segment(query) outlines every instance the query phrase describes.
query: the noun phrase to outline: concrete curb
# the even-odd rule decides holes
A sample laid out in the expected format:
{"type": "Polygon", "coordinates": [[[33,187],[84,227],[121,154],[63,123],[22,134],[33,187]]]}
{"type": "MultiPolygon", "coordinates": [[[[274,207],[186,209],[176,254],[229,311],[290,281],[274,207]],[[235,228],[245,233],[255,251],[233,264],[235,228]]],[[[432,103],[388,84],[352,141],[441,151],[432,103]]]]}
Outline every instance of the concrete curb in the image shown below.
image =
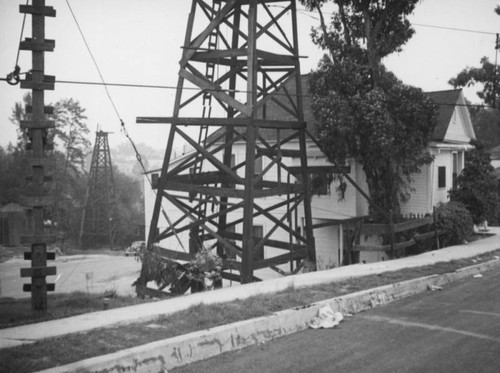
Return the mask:
{"type": "Polygon", "coordinates": [[[454,281],[475,275],[500,265],[499,259],[459,269],[454,272],[438,275],[433,275],[362,291],[314,303],[308,306],[281,311],[269,316],[256,318],[191,333],[147,344],[110,354],[87,359],[67,365],[45,370],[39,373],[88,372],[98,373],[125,372],[154,372],[163,373],[170,369],[206,359],[226,352],[238,350],[259,343],[264,343],[273,339],[307,329],[310,323],[317,315],[318,309],[327,304],[335,311],[353,314],[427,291],[431,286],[442,286],[454,281]]]}

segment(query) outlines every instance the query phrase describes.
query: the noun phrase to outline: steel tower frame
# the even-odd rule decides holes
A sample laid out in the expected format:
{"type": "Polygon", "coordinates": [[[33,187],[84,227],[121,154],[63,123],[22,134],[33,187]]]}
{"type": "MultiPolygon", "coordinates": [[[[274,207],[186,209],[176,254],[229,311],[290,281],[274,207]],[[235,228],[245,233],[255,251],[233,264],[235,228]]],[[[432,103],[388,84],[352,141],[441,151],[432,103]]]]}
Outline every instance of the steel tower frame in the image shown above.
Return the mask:
{"type": "Polygon", "coordinates": [[[79,238],[79,247],[86,247],[97,244],[108,243],[113,247],[117,215],[115,214],[116,194],[108,138],[108,132],[98,130],[93,151],[89,176],[81,222],[79,238]]]}
{"type": "MultiPolygon", "coordinates": [[[[295,0],[193,0],[188,20],[180,67],[172,117],[137,117],[137,123],[171,123],[161,174],[155,186],[157,193],[148,238],[147,248],[166,258],[190,260],[196,252],[210,243],[223,258],[224,278],[246,283],[258,280],[254,275],[254,270],[290,263],[299,263],[292,271],[297,273],[306,258],[315,263],[315,246],[313,234],[306,148],[306,124],[304,120],[295,0]],[[185,256],[155,244],[184,231],[190,231],[190,253],[185,256]],[[158,225],[162,210],[162,201],[171,204],[182,213],[182,217],[162,231],[158,225]],[[172,166],[174,143],[180,140],[187,142],[195,151],[174,167],[172,166]],[[246,146],[246,159],[237,164],[231,164],[233,144],[244,142],[246,146]],[[283,250],[283,254],[268,259],[254,258],[254,254],[265,246],[283,250]],[[266,218],[267,233],[262,237],[254,237],[253,228],[255,217],[266,218]],[[211,96],[217,108],[210,108],[212,116],[190,116],[205,106],[207,94],[211,96]],[[304,223],[300,230],[292,216],[303,208],[304,223]],[[269,206],[262,207],[261,200],[281,195],[281,201],[269,206]],[[193,140],[185,127],[199,127],[200,136],[198,141],[193,140]],[[287,240],[281,241],[271,238],[278,229],[286,232],[287,240]],[[268,118],[267,109],[271,104],[280,111],[280,115],[268,118]],[[256,170],[255,163],[264,157],[268,164],[263,170],[256,170]],[[285,157],[299,159],[298,167],[288,167],[285,157]],[[271,169],[277,169],[277,180],[268,180],[271,169]],[[207,127],[214,130],[208,137],[200,135],[207,127]],[[209,165],[214,171],[199,167],[202,162],[209,165]],[[290,150],[290,143],[298,143],[298,150],[290,150]],[[216,206],[213,210],[206,209],[207,205],[216,206]],[[274,140],[269,142],[269,132],[274,140]]],[[[146,285],[144,266],[137,284],[146,285]]]]}

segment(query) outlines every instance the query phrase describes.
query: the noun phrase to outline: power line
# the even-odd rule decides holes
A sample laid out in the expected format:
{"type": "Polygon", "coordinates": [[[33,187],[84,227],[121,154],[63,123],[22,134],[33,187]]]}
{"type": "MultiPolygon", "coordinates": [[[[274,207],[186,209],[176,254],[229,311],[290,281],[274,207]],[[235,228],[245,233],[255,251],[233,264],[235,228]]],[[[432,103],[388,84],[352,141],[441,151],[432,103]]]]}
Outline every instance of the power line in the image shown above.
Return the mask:
{"type": "Polygon", "coordinates": [[[66,3],[74,20],[77,27],[85,45],[88,52],[92,60],[101,80],[104,86],[107,95],[116,114],[120,120],[121,122],[121,119],[118,111],[112,98],[106,85],[102,74],[95,58],[93,54],[85,37],[77,19],[69,2],[69,0],[66,0],[66,3]]]}
{"type": "MultiPolygon", "coordinates": [[[[496,33],[487,31],[467,29],[458,27],[445,26],[425,24],[419,23],[411,23],[412,26],[426,27],[431,28],[463,32],[474,33],[488,35],[496,35],[496,33]]],[[[319,18],[313,15],[311,15],[317,13],[311,10],[303,9],[298,9],[297,12],[301,14],[309,17],[313,19],[319,20],[319,18]]],[[[329,12],[324,12],[324,14],[332,15],[335,13],[329,12]]],[[[276,5],[271,5],[274,7],[279,7],[284,8],[284,6],[276,5]]]]}
{"type": "Polygon", "coordinates": [[[467,29],[455,27],[450,27],[435,25],[424,24],[416,23],[412,23],[412,25],[422,27],[432,28],[439,29],[464,32],[481,34],[490,35],[497,35],[495,34],[497,33],[484,31],[467,29]]]}
{"type": "MultiPolygon", "coordinates": [[[[142,158],[136,147],[135,143],[129,135],[126,129],[125,124],[120,115],[108,89],[109,84],[106,83],[104,79],[100,69],[95,58],[85,37],[77,19],[68,0],[66,2],[82,38],[89,54],[90,55],[101,80],[101,83],[79,82],[81,84],[85,84],[100,85],[104,86],[106,93],[113,108],[120,122],[121,126],[121,131],[127,138],[130,142],[132,146],[136,156],[136,158],[144,172],[146,174],[146,169],[142,161],[142,158]]],[[[182,248],[186,251],[175,230],[172,225],[172,223],[162,206],[162,212],[169,225],[171,226],[174,233],[182,248]]],[[[152,189],[152,182],[148,175],[147,179],[152,189]]]]}
{"type": "MultiPolygon", "coordinates": [[[[17,85],[20,81],[20,76],[21,72],[20,71],[21,69],[19,65],[19,61],[21,46],[21,42],[22,42],[25,25],[27,13],[24,13],[21,29],[20,34],[18,46],[15,63],[14,65],[14,69],[11,73],[7,74],[6,81],[9,85],[17,85]]],[[[26,1],[26,6],[28,6],[29,2],[29,0],[26,1]]]]}
{"type": "MultiPolygon", "coordinates": [[[[15,66],[18,66],[18,63],[20,55],[20,45],[22,41],[25,25],[27,13],[24,13],[23,18],[22,24],[19,41],[19,46],[17,52],[16,60],[15,62],[15,66]]],[[[26,1],[26,7],[29,3],[29,0],[26,1]]]]}
{"type": "MultiPolygon", "coordinates": [[[[160,89],[174,90],[178,88],[174,86],[164,85],[132,84],[134,83],[116,83],[94,82],[71,80],[56,80],[55,83],[66,84],[86,85],[101,86],[110,86],[126,88],[137,88],[160,89]]],[[[482,104],[465,104],[455,103],[433,102],[435,104],[441,106],[457,106],[481,108],[494,108],[493,106],[482,104]]],[[[212,92],[222,92],[247,93],[247,91],[245,90],[206,89],[203,91],[212,92]]],[[[324,95],[301,94],[301,98],[320,97],[327,97],[324,95]]],[[[284,93],[275,92],[271,93],[276,96],[290,96],[284,93]]],[[[376,101],[358,98],[351,98],[354,100],[362,100],[366,102],[374,102],[376,101]]],[[[201,90],[197,87],[185,87],[186,90],[201,90]]],[[[122,123],[122,130],[124,125],[123,121],[120,119],[122,123]]],[[[0,78],[0,80],[7,80],[4,78],[0,78]]]]}

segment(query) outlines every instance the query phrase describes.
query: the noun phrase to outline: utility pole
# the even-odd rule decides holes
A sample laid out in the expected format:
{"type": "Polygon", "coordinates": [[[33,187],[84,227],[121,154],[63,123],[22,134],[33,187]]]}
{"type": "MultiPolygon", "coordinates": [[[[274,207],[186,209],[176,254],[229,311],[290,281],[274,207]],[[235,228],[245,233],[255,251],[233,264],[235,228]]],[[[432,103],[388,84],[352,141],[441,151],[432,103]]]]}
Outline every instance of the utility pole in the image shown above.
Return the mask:
{"type": "Polygon", "coordinates": [[[45,17],[55,17],[56,13],[53,7],[45,6],[45,0],[34,0],[32,5],[20,5],[20,12],[32,15],[32,38],[27,38],[20,43],[20,50],[28,50],[32,52],[32,69],[21,82],[21,89],[32,89],[32,107],[27,107],[27,111],[31,116],[30,120],[21,121],[21,128],[28,136],[27,150],[31,151],[31,155],[28,159],[32,172],[26,178],[31,183],[30,194],[24,198],[23,205],[32,209],[33,224],[32,234],[23,237],[23,243],[31,243],[31,251],[25,253],[25,259],[31,260],[31,268],[21,268],[21,277],[31,277],[31,283],[23,286],[23,291],[31,291],[32,312],[40,316],[44,315],[47,310],[47,290],[54,290],[55,285],[46,283],[46,276],[56,274],[56,267],[47,267],[47,259],[55,259],[54,253],[47,253],[47,243],[54,240],[53,236],[47,235],[44,226],[44,213],[54,202],[44,194],[44,183],[52,180],[47,171],[50,164],[45,152],[53,146],[48,140],[48,131],[54,127],[54,121],[47,120],[45,116],[53,113],[53,108],[44,105],[44,90],[54,90],[55,76],[45,75],[44,68],[45,64],[44,57],[45,52],[53,52],[56,41],[45,39],[45,17]]]}
{"type": "Polygon", "coordinates": [[[91,165],[80,229],[79,240],[79,246],[87,248],[91,246],[108,243],[113,248],[117,218],[115,211],[116,199],[116,195],[108,138],[108,132],[98,130],[96,133],[96,138],[92,156],[91,165]]]}

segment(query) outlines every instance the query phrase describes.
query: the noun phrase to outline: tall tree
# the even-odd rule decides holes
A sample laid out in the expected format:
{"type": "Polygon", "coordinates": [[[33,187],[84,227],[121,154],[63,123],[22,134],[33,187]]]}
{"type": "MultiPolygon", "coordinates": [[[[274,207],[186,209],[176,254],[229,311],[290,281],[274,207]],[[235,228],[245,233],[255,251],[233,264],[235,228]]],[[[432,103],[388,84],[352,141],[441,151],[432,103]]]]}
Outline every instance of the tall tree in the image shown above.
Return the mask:
{"type": "Polygon", "coordinates": [[[24,153],[20,150],[11,144],[5,149],[0,146],[0,206],[10,203],[19,203],[22,196],[23,190],[26,184],[25,180],[26,176],[25,168],[23,163],[24,153]]]}
{"type": "Polygon", "coordinates": [[[400,211],[400,201],[409,198],[411,177],[433,159],[425,149],[435,126],[436,108],[420,89],[405,85],[384,67],[381,61],[383,57],[400,50],[414,32],[405,16],[412,12],[418,0],[388,0],[384,1],[366,0],[302,0],[305,5],[320,12],[320,26],[312,32],[313,41],[328,52],[319,63],[318,69],[311,74],[310,91],[313,95],[312,106],[316,121],[318,138],[324,152],[331,161],[342,162],[348,157],[352,157],[363,166],[372,200],[370,211],[375,218],[382,219],[391,210],[397,215],[400,211]],[[321,7],[328,2],[334,3],[337,9],[327,26],[321,7]]]}
{"type": "Polygon", "coordinates": [[[65,164],[65,168],[72,168],[74,172],[80,172],[84,170],[84,164],[85,158],[89,152],[91,143],[88,137],[90,131],[86,123],[85,109],[81,107],[80,103],[71,98],[58,101],[54,106],[55,130],[52,132],[55,139],[56,147],[66,156],[65,164]]]}
{"type": "MultiPolygon", "coordinates": [[[[78,230],[79,220],[78,207],[83,203],[84,193],[83,183],[84,173],[84,158],[90,150],[90,142],[87,137],[89,131],[85,121],[84,111],[79,102],[72,99],[63,99],[54,104],[54,111],[53,118],[56,126],[55,130],[51,131],[46,142],[53,145],[52,150],[47,151],[47,156],[53,160],[53,168],[49,171],[53,176],[53,181],[49,192],[55,201],[51,214],[53,219],[58,223],[58,228],[64,237],[73,236],[78,230]]],[[[23,97],[23,102],[15,103],[10,120],[19,126],[22,120],[28,119],[29,115],[26,109],[31,103],[31,96],[28,94],[23,97]]],[[[16,148],[12,150],[12,154],[22,158],[26,156],[25,150],[27,142],[25,134],[19,127],[18,134],[18,142],[16,148]]],[[[20,183],[24,183],[27,170],[23,170],[20,183]]]]}
{"type": "Polygon", "coordinates": [[[499,83],[495,64],[491,63],[487,57],[483,57],[480,61],[481,67],[468,67],[464,69],[453,78],[449,79],[449,84],[456,88],[470,86],[477,84],[482,84],[482,89],[477,92],[478,97],[482,99],[486,105],[496,106],[499,97],[498,86],[499,83]]]}
{"type": "Polygon", "coordinates": [[[495,108],[482,108],[478,110],[470,110],[471,114],[471,118],[473,125],[476,137],[485,147],[486,149],[490,149],[500,144],[500,111],[495,108]]]}
{"type": "Polygon", "coordinates": [[[414,32],[406,16],[412,13],[419,0],[300,0],[307,8],[317,10],[320,15],[320,26],[313,31],[313,41],[321,47],[329,52],[329,56],[332,61],[347,59],[354,59],[357,63],[365,66],[369,71],[372,88],[377,86],[382,73],[382,58],[394,52],[401,51],[402,46],[411,38],[414,32]],[[328,26],[321,8],[327,3],[334,3],[338,11],[334,13],[328,26]]]}

